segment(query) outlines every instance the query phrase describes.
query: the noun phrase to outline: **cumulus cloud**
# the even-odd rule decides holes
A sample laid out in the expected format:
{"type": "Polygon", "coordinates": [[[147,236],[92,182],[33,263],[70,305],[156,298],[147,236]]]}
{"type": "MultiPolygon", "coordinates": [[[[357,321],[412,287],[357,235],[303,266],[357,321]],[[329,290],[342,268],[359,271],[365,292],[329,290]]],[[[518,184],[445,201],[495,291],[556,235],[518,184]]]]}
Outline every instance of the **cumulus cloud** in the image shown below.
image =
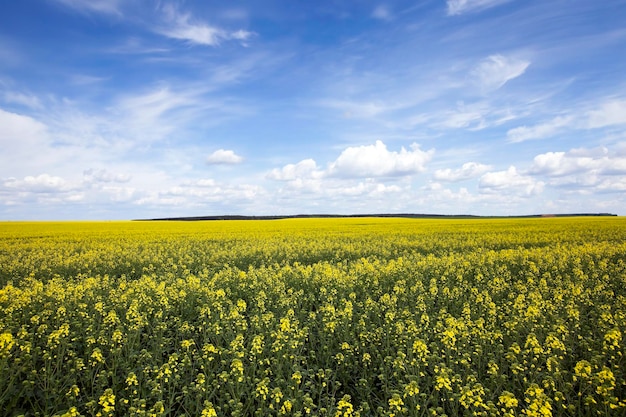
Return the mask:
{"type": "Polygon", "coordinates": [[[163,9],[166,21],[166,25],[157,29],[157,32],[172,39],[182,40],[194,44],[208,46],[218,46],[222,41],[231,40],[247,41],[254,33],[243,30],[230,31],[201,22],[196,21],[187,13],[181,13],[173,5],[166,5],[163,9]]]}
{"type": "Polygon", "coordinates": [[[422,172],[425,170],[425,165],[431,160],[434,150],[422,151],[417,144],[411,145],[411,150],[406,150],[403,146],[399,152],[393,151],[389,151],[386,146],[382,141],[378,140],[374,145],[370,145],[346,148],[335,161],[330,164],[327,171],[329,176],[342,177],[390,177],[405,176],[422,172]]]}
{"type": "Polygon", "coordinates": [[[196,186],[203,187],[215,187],[217,184],[215,180],[211,179],[201,179],[199,180],[198,180],[194,183],[196,186]]]}
{"type": "Polygon", "coordinates": [[[215,151],[207,157],[207,163],[214,165],[229,165],[238,164],[243,161],[243,157],[236,154],[233,150],[228,150],[220,149],[215,151]]]}
{"type": "Polygon", "coordinates": [[[561,132],[571,126],[574,121],[574,117],[570,116],[559,116],[547,122],[531,126],[522,126],[511,129],[507,131],[507,138],[509,142],[514,143],[524,142],[528,140],[541,139],[553,136],[561,132]]]}
{"type": "Polygon", "coordinates": [[[4,187],[18,191],[34,193],[46,193],[65,192],[70,190],[73,188],[62,178],[45,173],[37,176],[27,176],[22,179],[9,178],[4,181],[4,187]]]}
{"type": "Polygon", "coordinates": [[[524,60],[512,57],[508,57],[498,54],[488,57],[476,66],[472,72],[481,89],[486,90],[497,90],[509,81],[522,75],[530,65],[529,61],[524,60]]]}
{"type": "Polygon", "coordinates": [[[306,159],[294,164],[288,164],[281,168],[276,168],[269,172],[266,176],[269,179],[283,181],[292,181],[301,178],[318,178],[324,175],[322,171],[318,170],[316,162],[312,159],[306,159]]]}
{"type": "Polygon", "coordinates": [[[281,168],[272,169],[265,177],[272,180],[289,181],[308,179],[318,180],[324,178],[378,178],[407,176],[423,172],[426,164],[432,157],[434,150],[422,151],[417,144],[411,145],[411,150],[406,150],[403,146],[399,152],[389,151],[384,143],[379,140],[372,145],[349,147],[343,150],[336,160],[328,164],[326,169],[319,169],[316,162],[312,159],[306,159],[295,164],[288,164],[281,168]]]}
{"type": "Polygon", "coordinates": [[[511,0],[447,0],[447,11],[448,15],[459,15],[465,13],[477,11],[485,9],[496,6],[503,3],[510,1],[511,0]]]}
{"type": "Polygon", "coordinates": [[[569,152],[549,152],[538,155],[534,158],[530,172],[534,174],[539,174],[558,177],[562,176],[585,173],[599,175],[622,175],[626,174],[626,155],[622,155],[614,152],[610,152],[608,148],[604,147],[593,149],[587,149],[583,148],[570,150],[569,152]]]}
{"type": "Polygon", "coordinates": [[[103,169],[95,170],[97,169],[88,169],[83,172],[83,178],[84,182],[89,183],[112,183],[110,182],[123,183],[127,182],[131,179],[130,175],[118,173],[113,173],[103,169]]]}
{"type": "Polygon", "coordinates": [[[434,179],[438,181],[451,182],[456,182],[470,179],[478,177],[491,169],[491,166],[473,162],[464,163],[461,168],[454,170],[448,168],[436,170],[433,176],[434,179]]]}
{"type": "Polygon", "coordinates": [[[510,166],[506,171],[489,172],[480,177],[479,184],[480,191],[486,193],[500,193],[530,196],[540,194],[543,190],[545,182],[536,180],[532,176],[520,174],[514,166],[510,166]]]}

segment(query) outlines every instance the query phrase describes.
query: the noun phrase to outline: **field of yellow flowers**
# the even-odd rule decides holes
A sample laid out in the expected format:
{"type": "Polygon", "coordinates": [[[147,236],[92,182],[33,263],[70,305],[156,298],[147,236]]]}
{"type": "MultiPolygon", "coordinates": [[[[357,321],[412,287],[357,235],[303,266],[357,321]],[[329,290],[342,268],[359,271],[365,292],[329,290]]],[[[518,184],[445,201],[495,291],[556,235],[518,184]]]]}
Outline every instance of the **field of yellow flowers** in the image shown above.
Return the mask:
{"type": "Polygon", "coordinates": [[[479,220],[353,219],[296,219],[264,221],[167,222],[0,223],[0,415],[5,416],[383,416],[626,416],[626,218],[588,218],[479,220]]]}

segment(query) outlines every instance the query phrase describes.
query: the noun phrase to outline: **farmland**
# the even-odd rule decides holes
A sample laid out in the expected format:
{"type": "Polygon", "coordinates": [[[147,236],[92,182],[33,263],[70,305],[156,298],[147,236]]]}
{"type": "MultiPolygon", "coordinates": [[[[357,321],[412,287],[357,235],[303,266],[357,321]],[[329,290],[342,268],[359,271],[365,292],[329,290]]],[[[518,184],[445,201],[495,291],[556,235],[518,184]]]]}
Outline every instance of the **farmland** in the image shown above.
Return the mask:
{"type": "Polygon", "coordinates": [[[626,219],[591,217],[585,218],[434,220],[379,218],[268,220],[264,221],[0,223],[0,414],[10,416],[391,416],[626,416],[626,219]]]}

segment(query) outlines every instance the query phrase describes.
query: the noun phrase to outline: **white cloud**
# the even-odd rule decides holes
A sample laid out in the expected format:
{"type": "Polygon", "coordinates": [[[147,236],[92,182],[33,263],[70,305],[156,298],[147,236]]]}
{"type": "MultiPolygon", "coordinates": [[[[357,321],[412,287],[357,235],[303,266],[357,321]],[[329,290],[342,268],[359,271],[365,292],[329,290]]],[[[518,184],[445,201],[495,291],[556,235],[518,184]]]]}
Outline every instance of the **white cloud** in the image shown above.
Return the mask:
{"type": "Polygon", "coordinates": [[[172,39],[182,40],[194,44],[209,46],[218,46],[222,41],[231,40],[247,41],[254,33],[243,30],[230,31],[193,20],[190,14],[186,13],[180,13],[173,5],[168,5],[162,8],[166,19],[166,25],[157,29],[157,32],[172,39]]]}
{"type": "Polygon", "coordinates": [[[55,0],[69,8],[84,12],[94,12],[106,14],[119,15],[121,14],[119,8],[120,4],[120,0],[55,0]]]}
{"type": "Polygon", "coordinates": [[[507,57],[497,54],[488,57],[475,67],[472,73],[481,88],[486,91],[497,90],[509,81],[522,75],[530,65],[529,61],[511,57],[507,57]]]}
{"type": "Polygon", "coordinates": [[[501,125],[518,117],[510,108],[506,106],[500,107],[486,101],[479,101],[467,104],[462,101],[458,101],[456,109],[442,111],[437,114],[427,115],[422,115],[421,119],[415,118],[416,122],[426,124],[437,129],[466,129],[472,131],[477,131],[492,127],[501,125]]]}
{"type": "Polygon", "coordinates": [[[8,91],[3,94],[4,101],[11,103],[19,104],[33,109],[41,109],[42,105],[38,97],[33,95],[16,92],[8,91]]]}
{"type": "Polygon", "coordinates": [[[384,103],[368,101],[353,101],[345,100],[327,99],[319,102],[320,105],[340,112],[341,115],[346,118],[371,118],[390,111],[397,110],[398,107],[385,104],[384,103]]]}
{"type": "Polygon", "coordinates": [[[615,99],[602,102],[596,105],[596,109],[587,112],[577,111],[570,114],[558,116],[549,121],[529,126],[521,126],[511,129],[507,133],[508,142],[515,143],[536,139],[541,139],[557,135],[569,129],[576,129],[581,130],[596,129],[614,126],[626,125],[626,100],[619,100],[615,99]]]}
{"type": "Polygon", "coordinates": [[[84,182],[89,183],[109,183],[113,182],[120,183],[124,183],[130,181],[131,178],[130,175],[117,173],[112,173],[104,169],[88,169],[83,172],[83,178],[84,182]]]}
{"type": "Polygon", "coordinates": [[[27,176],[21,180],[13,178],[6,179],[4,182],[4,187],[12,189],[20,192],[41,193],[50,193],[65,192],[71,190],[72,188],[63,178],[43,173],[37,176],[27,176]]]}
{"type": "Polygon", "coordinates": [[[295,164],[289,164],[281,168],[274,169],[265,176],[269,179],[287,181],[292,181],[298,179],[319,179],[324,177],[347,178],[366,178],[407,176],[425,171],[425,165],[431,158],[434,152],[433,150],[425,152],[421,150],[417,144],[412,144],[410,152],[403,148],[398,152],[388,150],[386,146],[382,141],[378,140],[374,145],[369,145],[345,148],[335,161],[331,162],[325,170],[319,170],[316,163],[313,159],[307,159],[295,164]]]}
{"type": "Polygon", "coordinates": [[[218,105],[200,96],[205,92],[201,89],[185,88],[173,89],[166,85],[160,85],[144,92],[129,94],[118,98],[104,127],[113,131],[121,136],[132,138],[138,142],[156,142],[166,137],[192,120],[199,115],[201,111],[210,109],[218,105]]]}
{"type": "Polygon", "coordinates": [[[269,179],[283,181],[292,181],[297,179],[318,178],[322,176],[323,172],[318,169],[316,163],[313,159],[306,159],[294,164],[288,164],[281,168],[276,168],[269,172],[266,176],[269,179]]]}
{"type": "Polygon", "coordinates": [[[194,183],[196,186],[203,187],[215,187],[217,184],[215,180],[211,179],[201,179],[199,180],[198,180],[194,183]]]}
{"type": "Polygon", "coordinates": [[[0,144],[5,152],[11,152],[20,149],[29,149],[32,151],[34,147],[44,142],[48,134],[47,126],[31,117],[5,111],[0,108],[0,144]]]}
{"type": "Polygon", "coordinates": [[[529,140],[540,139],[553,136],[572,126],[575,117],[569,116],[559,116],[547,122],[531,126],[522,126],[511,129],[507,131],[507,137],[509,142],[513,143],[517,143],[529,140]]]}
{"type": "Polygon", "coordinates": [[[137,190],[133,187],[107,186],[102,187],[102,191],[109,196],[110,200],[117,203],[126,202],[131,202],[136,198],[137,194],[137,190]]]}
{"type": "Polygon", "coordinates": [[[373,145],[350,147],[344,150],[336,160],[330,164],[327,171],[329,176],[344,177],[389,177],[410,175],[423,172],[426,164],[432,157],[434,150],[430,150],[426,152],[422,151],[417,144],[412,144],[409,152],[405,148],[401,148],[400,152],[389,151],[384,143],[379,140],[373,145]]]}
{"type": "Polygon", "coordinates": [[[626,155],[622,155],[618,153],[611,152],[605,147],[601,147],[594,149],[574,149],[567,152],[550,152],[538,155],[534,159],[530,172],[534,174],[539,174],[557,177],[578,174],[585,174],[589,176],[602,175],[622,175],[626,174],[626,155]]]}
{"type": "Polygon", "coordinates": [[[473,106],[465,106],[462,102],[456,111],[447,111],[443,116],[442,120],[435,123],[436,127],[450,128],[454,129],[465,128],[469,128],[478,130],[485,125],[484,116],[486,112],[486,109],[473,106]]]}
{"type": "Polygon", "coordinates": [[[512,166],[505,171],[490,172],[483,175],[479,181],[479,187],[481,192],[488,193],[499,193],[512,194],[520,196],[529,196],[542,193],[545,183],[537,180],[530,176],[518,173],[516,167],[512,166]]]}
{"type": "MultiPolygon", "coordinates": [[[[18,167],[25,164],[27,160],[30,162],[34,156],[43,156],[48,145],[49,134],[48,127],[39,121],[31,117],[6,111],[0,109],[0,147],[6,158],[0,166],[0,175],[3,175],[5,170],[18,167]]],[[[15,175],[14,171],[5,173],[9,175],[15,175]]]]}
{"type": "Polygon", "coordinates": [[[202,207],[206,208],[207,205],[218,204],[221,206],[228,207],[243,202],[252,202],[265,192],[260,186],[245,184],[220,184],[212,181],[212,185],[196,183],[190,183],[185,183],[163,190],[159,190],[147,193],[141,198],[134,202],[139,205],[143,205],[160,207],[165,206],[178,206],[187,209],[202,207]]]}
{"type": "Polygon", "coordinates": [[[448,168],[436,170],[433,176],[435,180],[447,182],[456,182],[471,179],[479,176],[487,172],[491,168],[490,166],[474,162],[469,162],[462,165],[460,169],[453,170],[448,168]]]}
{"type": "Polygon", "coordinates": [[[215,151],[207,157],[207,163],[212,164],[237,164],[242,162],[243,158],[235,153],[234,151],[230,150],[219,149],[215,151]]]}
{"type": "Polygon", "coordinates": [[[612,100],[601,104],[597,110],[592,110],[587,113],[588,118],[587,123],[587,128],[598,128],[616,125],[621,125],[626,124],[626,100],[612,100]]]}
{"type": "Polygon", "coordinates": [[[192,106],[195,102],[195,100],[192,93],[182,92],[173,92],[168,86],[160,86],[145,93],[124,96],[119,100],[118,107],[127,114],[130,113],[130,120],[140,121],[140,124],[151,124],[158,120],[164,114],[172,110],[184,107],[192,106]]]}
{"type": "Polygon", "coordinates": [[[611,177],[607,178],[603,178],[599,183],[595,185],[595,189],[600,192],[607,193],[622,193],[626,191],[626,177],[611,177]]]}
{"type": "Polygon", "coordinates": [[[379,20],[388,21],[392,19],[392,15],[390,10],[388,6],[384,5],[380,5],[376,7],[372,13],[372,17],[379,20]]]}
{"type": "Polygon", "coordinates": [[[447,0],[447,11],[448,15],[459,15],[465,13],[481,10],[496,6],[503,3],[510,1],[511,0],[447,0]]]}

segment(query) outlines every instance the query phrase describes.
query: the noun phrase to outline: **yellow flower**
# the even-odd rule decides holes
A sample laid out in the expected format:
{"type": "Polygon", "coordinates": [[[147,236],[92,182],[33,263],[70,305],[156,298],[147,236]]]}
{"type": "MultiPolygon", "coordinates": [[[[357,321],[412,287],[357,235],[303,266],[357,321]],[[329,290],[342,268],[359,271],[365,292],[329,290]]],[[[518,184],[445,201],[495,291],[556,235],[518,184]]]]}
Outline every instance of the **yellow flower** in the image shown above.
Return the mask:
{"type": "Polygon", "coordinates": [[[92,360],[92,364],[102,363],[104,362],[104,358],[100,349],[99,348],[95,348],[90,356],[92,360]]]}
{"type": "Polygon", "coordinates": [[[596,392],[603,396],[609,396],[612,390],[614,390],[616,381],[613,372],[609,368],[605,367],[601,371],[596,374],[595,379],[597,382],[596,392]]]}
{"type": "Polygon", "coordinates": [[[532,384],[525,392],[525,400],[528,404],[528,408],[522,411],[525,414],[529,417],[552,417],[552,408],[548,398],[544,391],[535,384],[532,384]]]}
{"type": "Polygon", "coordinates": [[[15,342],[13,337],[11,333],[5,332],[1,334],[0,335],[0,358],[4,357],[8,357],[11,349],[14,346],[15,342]]]}
{"type": "Polygon", "coordinates": [[[575,381],[579,378],[588,379],[591,375],[592,369],[591,365],[588,361],[584,360],[578,361],[574,368],[574,377],[573,377],[575,381]]]}
{"type": "Polygon", "coordinates": [[[231,363],[231,372],[236,378],[238,382],[243,382],[244,367],[242,361],[239,359],[234,359],[231,363]]]}
{"type": "Polygon", "coordinates": [[[404,398],[417,396],[420,392],[418,383],[415,381],[411,381],[410,383],[405,386],[404,393],[404,398]]]}
{"type": "Polygon", "coordinates": [[[134,372],[131,372],[126,379],[126,384],[129,386],[136,386],[138,385],[138,381],[137,377],[134,372]]]}
{"type": "Polygon", "coordinates": [[[80,390],[78,386],[76,385],[72,385],[72,386],[68,391],[66,394],[66,396],[71,397],[77,397],[79,394],[80,390]]]}
{"type": "Polygon", "coordinates": [[[507,391],[503,391],[503,392],[499,397],[499,399],[498,404],[502,406],[502,411],[506,411],[506,409],[510,409],[514,408],[518,406],[518,401],[515,396],[511,392],[507,391]]]}
{"type": "Polygon", "coordinates": [[[297,371],[293,373],[291,378],[293,379],[298,386],[302,381],[302,376],[300,372],[298,371],[297,371]]]}
{"type": "Polygon", "coordinates": [[[290,411],[291,413],[292,405],[292,404],[290,400],[285,400],[282,405],[280,411],[281,414],[288,414],[290,411]]]}
{"type": "Polygon", "coordinates": [[[100,396],[99,400],[99,404],[103,407],[103,411],[108,414],[108,413],[112,413],[115,409],[115,396],[113,393],[112,389],[108,388],[109,389],[106,389],[102,396],[100,396]]]}
{"type": "Polygon", "coordinates": [[[185,350],[187,350],[195,344],[194,340],[183,340],[181,343],[181,347],[185,350]]]}
{"type": "Polygon", "coordinates": [[[61,415],[61,417],[80,417],[81,415],[78,411],[76,407],[71,407],[67,412],[61,415]]]}
{"type": "Polygon", "coordinates": [[[335,413],[335,417],[356,417],[360,415],[359,413],[354,411],[353,406],[350,401],[351,401],[351,396],[346,394],[342,398],[338,403],[336,412],[335,413]]]}
{"type": "Polygon", "coordinates": [[[209,402],[206,402],[204,407],[201,413],[201,417],[217,417],[217,413],[213,406],[213,404],[209,402]]]}
{"type": "Polygon", "coordinates": [[[388,401],[389,407],[392,412],[400,412],[404,403],[402,399],[399,394],[393,394],[391,398],[388,401]]]}
{"type": "Polygon", "coordinates": [[[604,350],[618,350],[620,347],[620,343],[622,339],[622,333],[618,328],[614,328],[606,333],[603,340],[604,344],[604,350]]]}

